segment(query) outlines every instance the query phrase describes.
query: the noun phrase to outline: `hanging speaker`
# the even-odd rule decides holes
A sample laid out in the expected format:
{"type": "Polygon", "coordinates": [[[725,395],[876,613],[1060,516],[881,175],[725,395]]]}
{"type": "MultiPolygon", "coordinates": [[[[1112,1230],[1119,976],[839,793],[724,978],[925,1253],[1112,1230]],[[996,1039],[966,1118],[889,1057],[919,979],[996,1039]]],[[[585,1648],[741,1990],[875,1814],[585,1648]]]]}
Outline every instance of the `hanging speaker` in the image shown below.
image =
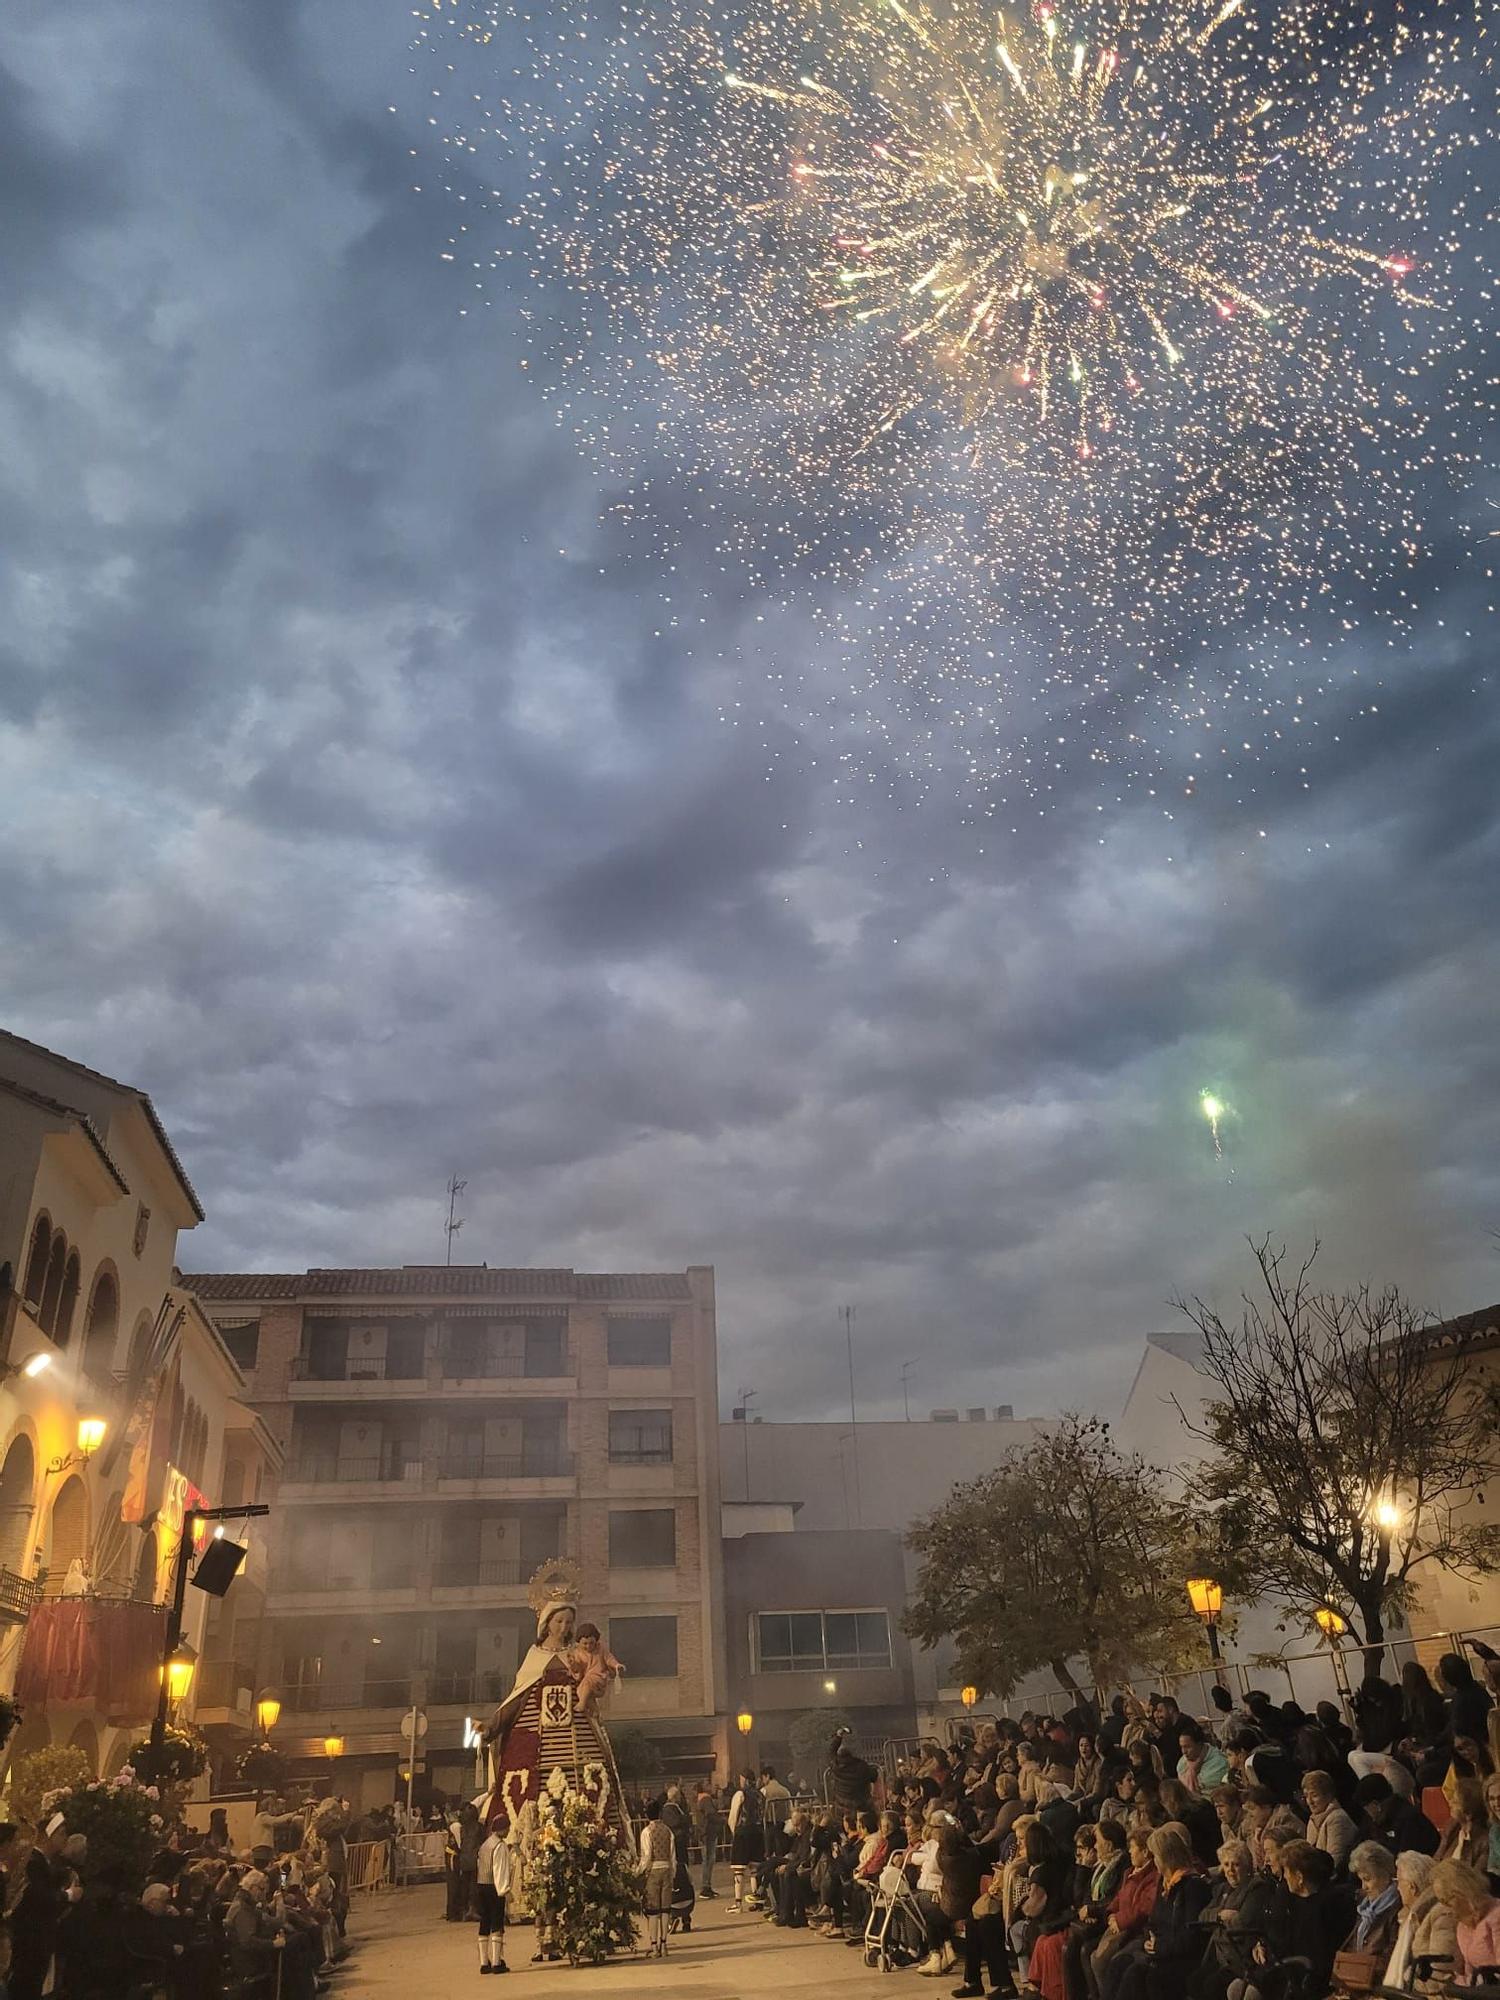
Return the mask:
{"type": "Polygon", "coordinates": [[[194,1586],[216,1597],[224,1597],[247,1554],[246,1546],[232,1542],[226,1538],[216,1538],[210,1541],[190,1580],[194,1586]]]}

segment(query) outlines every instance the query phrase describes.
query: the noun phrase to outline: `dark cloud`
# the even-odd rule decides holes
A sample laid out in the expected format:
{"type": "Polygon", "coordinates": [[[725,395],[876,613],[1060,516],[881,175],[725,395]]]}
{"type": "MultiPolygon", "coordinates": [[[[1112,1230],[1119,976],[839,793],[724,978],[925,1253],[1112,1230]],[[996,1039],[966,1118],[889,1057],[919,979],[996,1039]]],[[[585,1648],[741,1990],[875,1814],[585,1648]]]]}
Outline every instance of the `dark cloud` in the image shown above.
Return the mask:
{"type": "Polygon", "coordinates": [[[464,1254],[494,1262],[719,1266],[726,1385],[755,1384],[768,1415],[839,1407],[839,1304],[858,1304],[861,1397],[894,1410],[903,1358],[929,1403],[1114,1401],[1174,1291],[1233,1291],[1248,1231],[1324,1238],[1330,1275],[1391,1275],[1443,1310],[1494,1295],[1496,1046],[1497,724],[1480,559],[1456,531],[1439,554],[1453,580],[1406,643],[1370,645],[1359,679],[1323,695],[1290,651],[1266,686],[1286,707],[1283,748],[1213,780],[1193,776],[1192,744],[1158,730],[1149,784],[1091,765],[1085,715],[1051,791],[987,819],[959,783],[883,773],[840,702],[819,703],[828,632],[723,573],[690,494],[660,496],[680,546],[657,558],[632,537],[518,369],[517,299],[461,317],[463,275],[438,257],[449,230],[412,100],[403,9],[258,0],[205,14],[94,1],[15,31],[0,70],[1,406],[12,419],[0,477],[0,795],[9,810],[0,920],[13,1025],[152,1089],[210,1210],[184,1258],[200,1268],[402,1260],[438,1254],[447,1174],[468,1176],[464,1254]],[[1197,1099],[1210,1086],[1229,1104],[1220,1168],[1197,1099]]]}

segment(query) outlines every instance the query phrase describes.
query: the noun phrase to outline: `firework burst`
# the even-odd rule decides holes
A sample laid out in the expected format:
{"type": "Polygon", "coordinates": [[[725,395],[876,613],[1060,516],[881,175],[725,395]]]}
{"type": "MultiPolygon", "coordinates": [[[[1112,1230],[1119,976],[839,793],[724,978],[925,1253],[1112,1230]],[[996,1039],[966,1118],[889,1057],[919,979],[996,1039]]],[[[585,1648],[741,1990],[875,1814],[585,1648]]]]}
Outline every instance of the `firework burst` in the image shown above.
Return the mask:
{"type": "MultiPolygon", "coordinates": [[[[1187,633],[1233,623],[1246,643],[1233,677],[1241,693],[1257,634],[1325,648],[1369,616],[1407,621],[1418,600],[1433,493],[1472,464],[1453,415],[1484,401],[1469,355],[1480,314],[1455,274],[1485,216],[1483,148],[1495,114],[1485,0],[1351,6],[1334,0],[1118,0],[997,7],[974,0],[744,0],[731,15],[696,0],[617,15],[460,10],[460,30],[512,65],[505,98],[471,90],[470,114],[443,134],[451,164],[499,142],[526,160],[527,190],[495,206],[523,230],[551,306],[533,322],[543,389],[629,495],[621,510],[657,541],[704,536],[723,570],[790,593],[823,588],[816,610],[833,635],[881,658],[866,690],[872,715],[894,686],[995,717],[1012,693],[1006,647],[1040,640],[1063,697],[1139,702],[1120,669],[1177,676],[1187,633]]],[[[467,218],[452,240],[482,289],[513,241],[478,242],[467,218]]]]}

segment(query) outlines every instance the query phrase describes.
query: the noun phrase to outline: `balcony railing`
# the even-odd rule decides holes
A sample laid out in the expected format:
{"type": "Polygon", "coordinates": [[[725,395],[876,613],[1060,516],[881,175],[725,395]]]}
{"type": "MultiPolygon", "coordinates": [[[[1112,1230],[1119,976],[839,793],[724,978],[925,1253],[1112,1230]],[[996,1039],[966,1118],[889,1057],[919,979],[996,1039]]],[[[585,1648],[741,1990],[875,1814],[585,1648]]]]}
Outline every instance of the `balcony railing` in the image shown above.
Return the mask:
{"type": "Polygon", "coordinates": [[[610,1446],[608,1454],[609,1462],[613,1464],[652,1465],[670,1465],[673,1460],[672,1444],[668,1441],[660,1445],[610,1446]]]}
{"type": "Polygon", "coordinates": [[[283,1708],[289,1712],[299,1714],[360,1707],[397,1708],[410,1706],[412,1696],[412,1676],[372,1678],[326,1678],[317,1682],[292,1684],[282,1690],[283,1708]]]}
{"type": "Polygon", "coordinates": [[[504,1479],[571,1476],[574,1470],[574,1462],[570,1453],[555,1447],[526,1447],[520,1455],[500,1455],[481,1452],[449,1452],[439,1462],[439,1475],[444,1478],[475,1479],[504,1479]]]}
{"type": "Polygon", "coordinates": [[[569,1350],[566,1344],[542,1347],[524,1354],[486,1352],[481,1349],[451,1342],[443,1349],[442,1366],[445,1379],[466,1381],[524,1379],[559,1379],[572,1374],[569,1350]]]}
{"type": "Polygon", "coordinates": [[[413,1588],[417,1579],[414,1566],[406,1565],[373,1569],[362,1573],[322,1571],[292,1567],[278,1569],[273,1582],[273,1589],[282,1593],[325,1593],[330,1594],[375,1592],[413,1588]]]}
{"type": "Polygon", "coordinates": [[[308,1355],[294,1356],[291,1365],[291,1380],[307,1382],[343,1383],[375,1381],[396,1382],[421,1382],[425,1376],[425,1358],[420,1355],[388,1355],[384,1357],[371,1357],[340,1360],[308,1355]]]}
{"type": "Polygon", "coordinates": [[[42,1596],[43,1583],[40,1578],[28,1579],[7,1568],[0,1567],[0,1624],[24,1624],[42,1596]]]}
{"type": "Polygon", "coordinates": [[[510,1690],[509,1678],[492,1671],[476,1673],[437,1673],[429,1677],[427,1699],[432,1704],[462,1704],[477,1708],[502,1701],[510,1690]]]}
{"type": "Polygon", "coordinates": [[[422,1475],[421,1461],[399,1454],[387,1453],[359,1459],[331,1456],[313,1456],[300,1458],[290,1466],[285,1475],[286,1481],[319,1484],[363,1483],[419,1483],[422,1475]]]}
{"type": "Polygon", "coordinates": [[[517,1561],[501,1561],[481,1562],[476,1559],[458,1558],[445,1558],[437,1564],[433,1577],[435,1587],[442,1588],[490,1587],[516,1587],[530,1571],[517,1561]]]}

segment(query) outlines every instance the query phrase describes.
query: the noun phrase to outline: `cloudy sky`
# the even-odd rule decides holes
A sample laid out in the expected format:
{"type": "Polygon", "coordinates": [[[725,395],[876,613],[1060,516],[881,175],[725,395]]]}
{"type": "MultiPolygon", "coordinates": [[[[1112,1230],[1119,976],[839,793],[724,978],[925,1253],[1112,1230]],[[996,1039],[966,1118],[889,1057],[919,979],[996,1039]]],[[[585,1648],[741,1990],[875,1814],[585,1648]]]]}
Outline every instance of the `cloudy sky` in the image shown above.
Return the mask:
{"type": "Polygon", "coordinates": [[[1199,798],[1166,820],[1162,800],[1131,790],[1103,816],[1083,787],[1017,833],[974,832],[956,786],[865,785],[851,805],[794,713],[755,708],[765,661],[818,676],[812,636],[752,595],[717,594],[710,643],[690,645],[663,610],[675,582],[599,523],[602,491],[521,374],[513,311],[461,316],[444,248],[452,217],[413,190],[410,11],[378,0],[227,0],[206,9],[82,0],[7,20],[0,42],[0,911],[7,1025],[151,1090],[209,1210],[182,1262],[213,1269],[441,1260],[446,1177],[466,1176],[463,1260],[719,1271],[724,1396],[753,1385],[764,1415],[837,1413],[845,1393],[839,1305],[857,1305],[861,1407],[895,1415],[908,1357],[918,1405],[1011,1401],[1025,1412],[1117,1403],[1174,1292],[1234,1293],[1251,1231],[1323,1241],[1330,1278],[1394,1278],[1441,1312],[1499,1297],[1500,746],[1482,544],[1455,522],[1448,585],[1405,648],[1372,654],[1360,696],[1327,698],[1318,745],[1260,765],[1253,802],[1199,798]],[[1232,1106],[1219,1165],[1197,1099],[1209,1084],[1232,1106]]]}

